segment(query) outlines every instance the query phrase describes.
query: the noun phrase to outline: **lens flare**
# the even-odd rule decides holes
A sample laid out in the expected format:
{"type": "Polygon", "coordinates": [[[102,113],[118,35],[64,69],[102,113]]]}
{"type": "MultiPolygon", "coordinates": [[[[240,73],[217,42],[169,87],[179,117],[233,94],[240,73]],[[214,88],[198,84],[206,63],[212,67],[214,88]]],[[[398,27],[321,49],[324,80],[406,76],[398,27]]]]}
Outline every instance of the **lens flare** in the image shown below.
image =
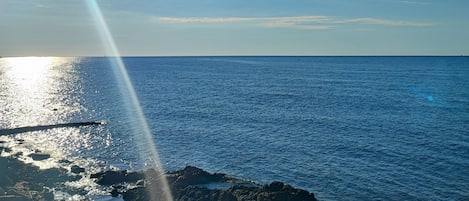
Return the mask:
{"type": "MultiPolygon", "coordinates": [[[[121,93],[126,97],[128,97],[132,108],[129,109],[129,115],[134,117],[137,124],[142,128],[135,132],[134,133],[135,137],[146,146],[148,146],[146,150],[150,150],[149,157],[143,150],[138,152],[142,154],[141,158],[148,159],[146,165],[154,169],[160,173],[164,173],[159,158],[156,148],[156,146],[153,141],[152,135],[139,102],[135,91],[131,82],[124,64],[121,58],[113,38],[101,11],[99,6],[95,0],[87,0],[86,2],[92,16],[95,21],[96,28],[103,43],[107,56],[110,56],[110,60],[115,75],[120,85],[121,93]]],[[[172,201],[173,199],[167,182],[165,177],[163,176],[155,180],[157,184],[153,183],[151,186],[158,189],[149,189],[148,192],[151,200],[163,200],[172,201]]]]}

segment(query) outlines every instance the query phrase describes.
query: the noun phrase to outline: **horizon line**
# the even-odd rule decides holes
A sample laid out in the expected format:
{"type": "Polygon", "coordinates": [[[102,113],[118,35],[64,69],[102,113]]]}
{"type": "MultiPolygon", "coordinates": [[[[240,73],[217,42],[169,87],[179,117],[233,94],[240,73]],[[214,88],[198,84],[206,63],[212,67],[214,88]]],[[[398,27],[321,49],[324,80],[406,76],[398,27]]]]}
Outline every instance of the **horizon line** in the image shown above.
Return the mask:
{"type": "Polygon", "coordinates": [[[31,55],[27,56],[23,55],[19,56],[13,56],[9,55],[5,56],[0,56],[0,58],[17,57],[110,57],[108,58],[117,57],[125,58],[128,57],[468,57],[469,54],[461,54],[457,55],[453,54],[444,55],[444,54],[440,55],[434,54],[424,54],[418,55],[420,54],[410,55],[379,55],[342,55],[338,54],[338,55],[329,54],[325,55],[286,55],[261,55],[263,54],[257,55],[238,55],[232,54],[234,55],[123,55],[119,56],[105,55],[31,55]]]}

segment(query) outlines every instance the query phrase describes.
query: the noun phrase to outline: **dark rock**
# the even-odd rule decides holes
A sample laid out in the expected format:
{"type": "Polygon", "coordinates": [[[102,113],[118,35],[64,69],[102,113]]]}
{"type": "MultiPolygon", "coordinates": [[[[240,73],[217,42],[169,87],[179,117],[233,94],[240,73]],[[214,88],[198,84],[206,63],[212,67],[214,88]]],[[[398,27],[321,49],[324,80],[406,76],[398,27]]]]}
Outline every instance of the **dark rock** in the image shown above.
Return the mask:
{"type": "Polygon", "coordinates": [[[76,165],[72,165],[74,166],[71,166],[71,172],[77,174],[82,173],[80,172],[85,172],[85,168],[80,167],[76,165]]]}
{"type": "Polygon", "coordinates": [[[12,151],[12,149],[7,147],[1,147],[3,151],[4,151],[8,153],[12,151]]]}
{"type": "Polygon", "coordinates": [[[281,182],[273,182],[272,184],[266,185],[262,188],[238,186],[227,189],[239,200],[248,200],[269,201],[316,201],[314,194],[307,191],[295,188],[289,185],[286,185],[281,182]]]}
{"type": "Polygon", "coordinates": [[[285,185],[281,182],[275,181],[270,184],[265,186],[265,189],[272,191],[280,191],[284,186],[285,185]]]}
{"type": "MultiPolygon", "coordinates": [[[[172,193],[174,200],[179,201],[247,201],[251,200],[260,201],[316,201],[314,194],[304,190],[298,189],[280,182],[276,181],[264,186],[250,184],[242,186],[243,182],[238,182],[242,185],[236,185],[226,189],[208,189],[202,185],[216,182],[225,182],[236,183],[236,179],[227,177],[225,174],[213,174],[192,166],[185,167],[185,169],[169,173],[165,175],[172,193]]],[[[125,201],[150,200],[164,200],[164,193],[158,184],[158,180],[161,179],[162,174],[154,170],[148,170],[144,172],[129,173],[126,171],[108,171],[91,175],[91,178],[97,178],[97,183],[103,185],[112,186],[111,196],[118,196],[120,193],[125,201]],[[126,189],[122,183],[138,183],[137,187],[130,189],[126,189]]]]}
{"type": "Polygon", "coordinates": [[[134,183],[145,178],[143,173],[133,172],[129,173],[125,170],[121,171],[107,171],[102,173],[98,173],[90,175],[90,178],[97,178],[97,183],[101,185],[104,185],[109,186],[114,184],[127,183],[134,183]]]}
{"type": "Polygon", "coordinates": [[[146,188],[141,187],[137,188],[131,189],[123,193],[123,197],[122,198],[126,201],[150,200],[150,199],[145,189],[146,188]]]}
{"type": "Polygon", "coordinates": [[[175,196],[175,200],[180,201],[205,201],[218,200],[218,194],[219,193],[215,192],[220,190],[209,190],[209,189],[196,186],[190,186],[183,189],[180,189],[175,196]]]}
{"type": "Polygon", "coordinates": [[[226,201],[237,201],[236,197],[231,193],[227,191],[223,190],[215,190],[215,191],[211,193],[211,199],[209,200],[226,201]]]}
{"type": "Polygon", "coordinates": [[[45,160],[51,157],[50,156],[49,154],[34,153],[29,155],[31,157],[32,157],[33,160],[38,161],[45,160]]]}
{"type": "Polygon", "coordinates": [[[150,186],[143,187],[139,187],[128,190],[127,191],[122,193],[122,198],[126,201],[137,201],[156,200],[167,200],[169,199],[165,196],[168,195],[164,192],[163,192],[161,188],[157,188],[157,187],[153,185],[148,185],[150,186]]]}
{"type": "Polygon", "coordinates": [[[23,155],[23,151],[22,153],[21,151],[16,153],[12,156],[16,157],[19,157],[23,155]]]}
{"type": "Polygon", "coordinates": [[[192,166],[188,166],[184,169],[179,171],[173,172],[168,175],[168,182],[173,186],[177,188],[182,188],[191,185],[197,185],[206,184],[214,182],[220,182],[224,181],[225,174],[211,174],[201,169],[192,166]]]}
{"type": "Polygon", "coordinates": [[[184,193],[187,193],[182,197],[186,199],[182,199],[182,200],[193,201],[197,201],[210,200],[210,196],[211,192],[210,190],[206,188],[201,188],[197,187],[193,186],[195,187],[190,187],[186,188],[184,193]]]}
{"type": "Polygon", "coordinates": [[[72,162],[66,159],[62,159],[57,162],[67,164],[73,163],[72,162]]]}
{"type": "Polygon", "coordinates": [[[117,189],[116,188],[112,188],[114,189],[110,192],[112,197],[118,197],[119,193],[117,189]]]}

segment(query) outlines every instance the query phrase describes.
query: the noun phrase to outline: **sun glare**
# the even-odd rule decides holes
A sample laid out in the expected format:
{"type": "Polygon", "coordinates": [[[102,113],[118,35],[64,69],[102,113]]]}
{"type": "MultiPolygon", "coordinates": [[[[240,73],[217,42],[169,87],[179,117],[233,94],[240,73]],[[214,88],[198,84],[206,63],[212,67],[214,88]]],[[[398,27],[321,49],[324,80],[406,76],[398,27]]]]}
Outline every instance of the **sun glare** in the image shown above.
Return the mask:
{"type": "MultiPolygon", "coordinates": [[[[159,172],[164,174],[164,171],[160,161],[156,145],[153,140],[153,135],[147,122],[144,113],[132,84],[126,68],[109,28],[98,4],[96,0],[89,0],[86,1],[92,16],[95,19],[97,31],[100,35],[103,45],[106,49],[109,55],[114,56],[110,60],[113,69],[118,82],[124,84],[125,88],[121,88],[121,93],[128,98],[133,106],[133,108],[128,110],[129,114],[133,116],[138,123],[140,129],[134,133],[135,137],[147,147],[146,151],[150,150],[150,153],[146,153],[140,150],[141,158],[148,162],[148,167],[153,168],[159,172]]],[[[165,177],[163,176],[156,182],[156,186],[148,192],[152,200],[159,200],[172,201],[174,200],[171,194],[171,191],[165,177]]],[[[142,148],[138,146],[137,148],[142,148]]]]}
{"type": "Polygon", "coordinates": [[[19,57],[15,58],[6,58],[7,75],[20,89],[31,91],[41,86],[41,81],[43,81],[49,69],[54,62],[54,58],[46,57],[19,57]]]}
{"type": "Polygon", "coordinates": [[[60,76],[61,69],[53,69],[59,67],[63,67],[63,64],[69,63],[69,59],[65,58],[45,57],[12,57],[10,58],[4,58],[0,59],[0,69],[6,79],[2,81],[3,85],[2,87],[3,93],[8,100],[7,103],[12,104],[8,108],[13,108],[14,112],[10,111],[15,118],[10,123],[9,127],[32,125],[43,123],[53,120],[50,118],[45,118],[47,109],[45,106],[50,105],[50,102],[57,102],[56,97],[51,97],[60,85],[50,78],[53,76],[60,76]]]}

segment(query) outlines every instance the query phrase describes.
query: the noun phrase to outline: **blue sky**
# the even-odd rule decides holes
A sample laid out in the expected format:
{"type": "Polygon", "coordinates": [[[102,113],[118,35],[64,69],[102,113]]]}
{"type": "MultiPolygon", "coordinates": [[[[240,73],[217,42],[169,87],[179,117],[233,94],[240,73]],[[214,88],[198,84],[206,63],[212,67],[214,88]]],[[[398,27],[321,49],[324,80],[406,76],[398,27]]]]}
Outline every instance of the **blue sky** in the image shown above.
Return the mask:
{"type": "MultiPolygon", "coordinates": [[[[97,0],[121,55],[161,56],[176,55],[469,55],[469,1],[465,0],[326,0],[200,0],[196,1],[180,0],[97,0]]],[[[108,54],[99,36],[100,31],[86,1],[71,0],[67,1],[41,0],[0,0],[0,55],[7,56],[83,56],[108,54]]]]}

